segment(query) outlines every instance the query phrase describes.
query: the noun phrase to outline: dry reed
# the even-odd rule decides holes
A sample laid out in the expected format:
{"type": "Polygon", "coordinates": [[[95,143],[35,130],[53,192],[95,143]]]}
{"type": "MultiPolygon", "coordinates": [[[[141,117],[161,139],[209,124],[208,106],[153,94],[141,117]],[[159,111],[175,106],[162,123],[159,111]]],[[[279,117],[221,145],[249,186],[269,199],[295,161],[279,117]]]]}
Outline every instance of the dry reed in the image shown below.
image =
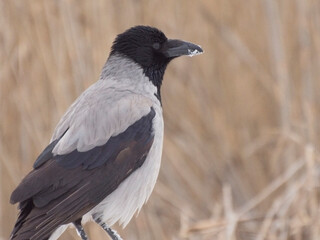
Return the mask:
{"type": "MultiPolygon", "coordinates": [[[[320,116],[320,2],[316,0],[266,0],[256,1],[224,0],[208,1],[202,0],[156,1],[102,1],[69,0],[65,1],[40,1],[0,0],[0,193],[0,239],[8,239],[17,214],[16,207],[8,204],[10,194],[21,179],[31,168],[33,161],[48,142],[55,125],[65,110],[80,93],[97,79],[115,35],[134,25],[141,24],[157,26],[170,37],[184,39],[198,43],[204,47],[205,54],[192,59],[182,58],[173,62],[167,70],[162,91],[165,122],[165,137],[162,167],[156,188],[147,205],[125,230],[118,229],[125,239],[243,239],[316,240],[320,238],[319,203],[319,156],[320,130],[317,124],[320,116]]],[[[92,239],[106,239],[105,233],[94,224],[88,224],[86,228],[92,239]]],[[[64,234],[62,239],[78,239],[72,228],[64,234]]]]}

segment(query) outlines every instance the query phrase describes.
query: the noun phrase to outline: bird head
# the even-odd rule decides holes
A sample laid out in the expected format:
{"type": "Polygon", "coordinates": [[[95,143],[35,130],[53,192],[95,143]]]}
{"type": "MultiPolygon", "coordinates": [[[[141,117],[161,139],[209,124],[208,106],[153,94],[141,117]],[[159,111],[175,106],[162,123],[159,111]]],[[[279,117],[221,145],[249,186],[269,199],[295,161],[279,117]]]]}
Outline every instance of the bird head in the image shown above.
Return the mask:
{"type": "Polygon", "coordinates": [[[136,63],[140,65],[144,72],[155,85],[161,85],[163,75],[167,65],[173,59],[185,55],[192,56],[203,53],[203,51],[201,47],[195,44],[180,40],[172,39],[168,39],[165,34],[156,28],[147,26],[136,26],[129,29],[123,33],[118,35],[113,43],[110,56],[117,54],[122,55],[132,60],[136,63]]]}

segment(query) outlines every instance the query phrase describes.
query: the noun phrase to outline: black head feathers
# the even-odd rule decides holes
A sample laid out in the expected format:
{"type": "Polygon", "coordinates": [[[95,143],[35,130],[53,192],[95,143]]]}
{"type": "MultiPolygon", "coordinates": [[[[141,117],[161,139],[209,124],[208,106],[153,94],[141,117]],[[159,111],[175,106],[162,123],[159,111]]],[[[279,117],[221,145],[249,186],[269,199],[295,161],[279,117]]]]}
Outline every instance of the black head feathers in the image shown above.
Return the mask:
{"type": "Polygon", "coordinates": [[[139,64],[143,67],[149,67],[153,64],[158,64],[161,60],[165,62],[166,61],[166,57],[162,55],[160,51],[161,45],[165,43],[167,39],[163,32],[155,28],[146,26],[136,26],[129,29],[123,33],[118,35],[113,44],[111,54],[119,53],[124,55],[130,58],[139,64]]]}
{"type": "Polygon", "coordinates": [[[167,42],[167,38],[164,33],[157,29],[152,27],[146,26],[136,26],[129,29],[123,33],[118,35],[113,43],[110,55],[120,54],[131,59],[135,62],[141,66],[144,72],[159,90],[161,85],[164,73],[167,65],[171,59],[164,56],[161,50],[162,46],[167,42]]]}
{"type": "Polygon", "coordinates": [[[203,52],[200,46],[187,42],[179,40],[171,40],[166,37],[164,33],[156,28],[147,26],[136,26],[129,29],[123,33],[118,35],[115,40],[112,47],[110,56],[117,54],[121,55],[130,59],[137,63],[143,70],[145,74],[159,90],[161,85],[163,77],[166,67],[171,60],[182,55],[187,55],[191,56],[199,54],[203,52]]]}

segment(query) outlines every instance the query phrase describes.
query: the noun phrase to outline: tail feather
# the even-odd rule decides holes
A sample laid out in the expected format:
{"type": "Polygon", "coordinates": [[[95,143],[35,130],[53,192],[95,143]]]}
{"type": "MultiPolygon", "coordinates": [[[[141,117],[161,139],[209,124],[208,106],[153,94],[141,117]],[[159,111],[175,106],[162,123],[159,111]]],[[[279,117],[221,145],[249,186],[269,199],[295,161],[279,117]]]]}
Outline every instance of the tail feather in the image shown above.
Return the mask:
{"type": "Polygon", "coordinates": [[[10,240],[47,240],[54,231],[56,229],[52,229],[52,231],[46,233],[40,236],[38,235],[37,237],[37,226],[44,220],[45,214],[41,213],[41,211],[36,211],[40,209],[35,208],[35,207],[31,199],[29,199],[24,201],[19,204],[19,208],[20,212],[10,237],[10,240]],[[34,218],[35,214],[38,217],[34,218]]]}

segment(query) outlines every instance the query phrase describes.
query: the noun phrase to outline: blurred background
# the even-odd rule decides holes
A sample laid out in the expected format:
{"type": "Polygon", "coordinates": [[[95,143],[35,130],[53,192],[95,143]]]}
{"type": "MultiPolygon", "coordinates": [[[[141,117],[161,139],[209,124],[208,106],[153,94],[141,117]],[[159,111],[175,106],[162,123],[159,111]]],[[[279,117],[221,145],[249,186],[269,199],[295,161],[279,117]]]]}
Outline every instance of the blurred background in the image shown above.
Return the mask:
{"type": "MultiPolygon", "coordinates": [[[[31,170],[33,162],[48,143],[54,128],[61,116],[80,93],[97,80],[115,36],[132,26],[142,24],[158,27],[170,38],[178,38],[201,44],[206,54],[192,58],[179,58],[171,63],[165,75],[162,93],[165,123],[164,151],[159,179],[152,195],[147,204],[125,229],[115,226],[125,239],[225,239],[229,240],[272,239],[320,239],[319,192],[320,92],[320,2],[316,0],[229,0],[199,1],[187,0],[172,1],[148,0],[113,1],[99,0],[94,1],[74,0],[40,1],[0,0],[0,214],[0,239],[8,239],[17,215],[17,207],[9,204],[10,194],[24,176],[31,170]]],[[[89,224],[85,227],[91,239],[107,239],[106,233],[94,224],[89,224]]],[[[60,239],[78,239],[74,229],[69,229],[60,239]]]]}

